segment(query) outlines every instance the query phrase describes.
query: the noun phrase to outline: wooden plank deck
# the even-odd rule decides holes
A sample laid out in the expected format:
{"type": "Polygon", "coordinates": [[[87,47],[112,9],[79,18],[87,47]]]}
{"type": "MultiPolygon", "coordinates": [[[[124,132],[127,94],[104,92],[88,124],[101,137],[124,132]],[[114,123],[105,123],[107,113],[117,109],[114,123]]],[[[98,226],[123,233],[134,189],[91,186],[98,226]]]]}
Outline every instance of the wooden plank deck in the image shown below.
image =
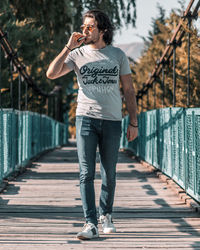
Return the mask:
{"type": "MultiPolygon", "coordinates": [[[[194,211],[181,200],[178,197],[173,191],[152,172],[132,158],[128,157],[126,153],[120,152],[117,168],[117,183],[115,203],[113,216],[115,224],[117,228],[117,233],[108,235],[103,234],[99,224],[100,238],[89,241],[80,241],[76,239],[76,235],[81,229],[84,222],[79,191],[79,173],[76,147],[72,145],[50,152],[33,163],[32,167],[28,168],[26,172],[18,177],[15,181],[11,181],[6,190],[0,194],[0,249],[7,250],[47,250],[82,249],[177,249],[200,249],[200,214],[194,211]]],[[[99,164],[97,164],[97,171],[95,184],[97,204],[98,205],[99,190],[101,182],[99,172],[99,164]]]]}

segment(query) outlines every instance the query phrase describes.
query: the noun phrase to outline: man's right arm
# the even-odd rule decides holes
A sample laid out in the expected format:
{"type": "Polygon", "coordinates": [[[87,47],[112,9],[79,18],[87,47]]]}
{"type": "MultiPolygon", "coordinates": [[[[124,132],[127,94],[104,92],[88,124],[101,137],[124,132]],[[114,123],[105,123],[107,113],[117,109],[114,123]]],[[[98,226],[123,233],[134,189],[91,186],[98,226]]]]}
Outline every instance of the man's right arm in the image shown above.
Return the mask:
{"type": "Polygon", "coordinates": [[[49,66],[49,67],[46,73],[47,78],[51,79],[55,79],[60,77],[70,72],[72,70],[67,67],[67,64],[64,63],[66,58],[68,55],[70,51],[67,47],[64,47],[63,49],[57,57],[53,60],[49,66]]]}
{"type": "Polygon", "coordinates": [[[77,32],[74,32],[71,36],[67,44],[59,54],[51,63],[46,73],[47,78],[51,79],[55,79],[60,77],[70,72],[71,70],[67,65],[65,62],[65,60],[72,49],[73,49],[80,46],[84,41],[85,40],[82,40],[78,42],[78,38],[83,37],[83,35],[77,32]]]}

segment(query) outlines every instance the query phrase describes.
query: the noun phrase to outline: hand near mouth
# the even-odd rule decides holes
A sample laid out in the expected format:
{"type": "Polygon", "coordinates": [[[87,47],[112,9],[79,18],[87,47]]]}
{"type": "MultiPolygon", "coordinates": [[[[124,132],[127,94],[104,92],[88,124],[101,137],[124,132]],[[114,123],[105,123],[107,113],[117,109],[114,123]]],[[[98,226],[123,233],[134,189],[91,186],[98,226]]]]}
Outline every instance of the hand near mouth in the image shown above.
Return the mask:
{"type": "Polygon", "coordinates": [[[86,38],[87,37],[82,34],[77,32],[73,32],[67,44],[67,47],[71,49],[71,50],[75,48],[80,46],[84,41],[86,38]]]}

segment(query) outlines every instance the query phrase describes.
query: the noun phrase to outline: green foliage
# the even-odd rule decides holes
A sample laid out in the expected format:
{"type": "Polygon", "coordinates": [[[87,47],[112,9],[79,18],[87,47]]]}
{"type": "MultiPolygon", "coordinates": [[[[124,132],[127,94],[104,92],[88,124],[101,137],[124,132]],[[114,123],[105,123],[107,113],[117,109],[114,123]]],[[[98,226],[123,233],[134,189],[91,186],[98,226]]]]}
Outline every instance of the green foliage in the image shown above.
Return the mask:
{"type": "MultiPolygon", "coordinates": [[[[135,9],[135,0],[116,0],[61,0],[36,0],[27,2],[26,0],[5,0],[0,2],[0,24],[2,29],[8,32],[8,38],[20,58],[27,67],[27,71],[35,81],[36,84],[46,92],[50,92],[55,84],[57,85],[61,85],[63,89],[63,102],[65,103],[64,107],[70,107],[69,103],[72,102],[71,93],[67,98],[66,94],[66,90],[73,80],[73,74],[68,75],[56,80],[51,81],[46,78],[46,71],[49,64],[53,59],[61,50],[73,31],[80,31],[79,28],[82,22],[82,15],[87,9],[96,8],[104,10],[109,16],[116,28],[119,29],[123,23],[135,25],[136,14],[135,9]]],[[[2,82],[2,88],[9,87],[10,83],[9,68],[7,60],[2,58],[2,82]]],[[[18,78],[15,76],[14,83],[14,99],[17,100],[17,90],[18,78]]],[[[3,103],[5,107],[9,106],[9,94],[3,103]]],[[[29,98],[32,99],[32,90],[29,90],[29,98]]],[[[15,109],[17,106],[17,101],[15,103],[15,109]]],[[[32,102],[36,102],[36,97],[32,102]]]]}
{"type": "MultiPolygon", "coordinates": [[[[153,19],[152,31],[151,31],[149,36],[146,40],[146,47],[142,56],[138,62],[133,67],[133,78],[136,90],[136,92],[141,89],[148,79],[155,66],[157,61],[163,53],[166,47],[166,43],[172,36],[180,20],[180,14],[183,10],[183,3],[180,10],[173,10],[168,18],[164,18],[162,9],[159,6],[159,15],[157,19],[153,19]]],[[[176,50],[176,106],[186,107],[187,103],[187,81],[188,59],[188,32],[191,32],[191,44],[190,51],[191,55],[190,74],[190,106],[196,107],[200,105],[199,97],[200,91],[200,80],[198,76],[200,69],[200,53],[198,44],[199,40],[197,32],[193,26],[190,31],[187,27],[187,19],[182,26],[182,30],[185,29],[185,35],[181,45],[176,50]]],[[[173,100],[173,56],[165,66],[165,96],[163,100],[162,79],[162,72],[155,81],[155,88],[156,96],[154,99],[154,90],[150,89],[147,96],[146,94],[143,98],[143,102],[144,110],[168,106],[172,106],[173,100]]]]}

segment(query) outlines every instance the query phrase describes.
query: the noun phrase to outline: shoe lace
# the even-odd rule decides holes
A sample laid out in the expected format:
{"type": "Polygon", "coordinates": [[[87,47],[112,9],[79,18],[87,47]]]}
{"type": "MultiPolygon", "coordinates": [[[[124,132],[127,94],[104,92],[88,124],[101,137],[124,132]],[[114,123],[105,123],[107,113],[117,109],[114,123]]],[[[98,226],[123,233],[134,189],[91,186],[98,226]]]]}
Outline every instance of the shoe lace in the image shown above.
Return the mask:
{"type": "Polygon", "coordinates": [[[87,231],[91,229],[92,229],[93,225],[94,224],[89,223],[85,223],[83,227],[82,231],[87,231]]]}

